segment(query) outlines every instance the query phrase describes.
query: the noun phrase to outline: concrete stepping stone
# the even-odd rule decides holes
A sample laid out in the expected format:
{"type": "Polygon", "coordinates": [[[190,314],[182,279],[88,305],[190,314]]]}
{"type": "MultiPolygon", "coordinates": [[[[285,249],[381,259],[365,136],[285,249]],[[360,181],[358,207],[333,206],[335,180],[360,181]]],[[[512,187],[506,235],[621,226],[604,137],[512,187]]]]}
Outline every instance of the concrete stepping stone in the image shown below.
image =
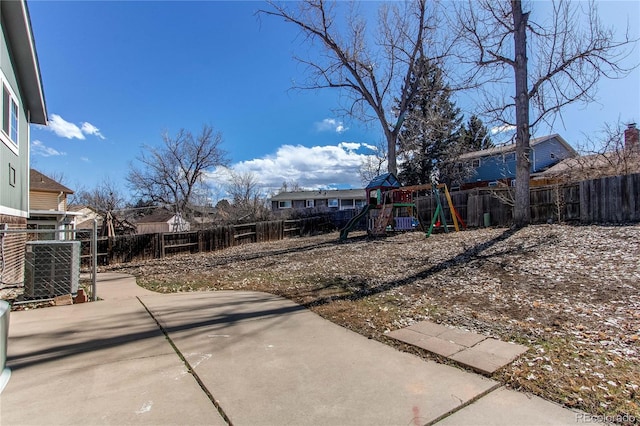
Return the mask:
{"type": "Polygon", "coordinates": [[[438,355],[446,357],[455,361],[462,365],[469,367],[481,373],[490,375],[499,369],[512,362],[519,356],[528,350],[526,346],[508,343],[479,334],[447,327],[428,321],[424,321],[402,329],[396,330],[386,334],[390,337],[421,348],[438,355]]]}
{"type": "Polygon", "coordinates": [[[470,367],[484,374],[492,374],[496,371],[504,366],[509,364],[529,349],[526,346],[504,342],[492,338],[488,338],[474,346],[456,353],[451,356],[452,359],[459,363],[470,367]]]}
{"type": "Polygon", "coordinates": [[[466,348],[465,347],[452,342],[435,337],[426,335],[407,329],[401,329],[387,334],[393,338],[418,347],[422,348],[431,352],[448,358],[466,348]]]}

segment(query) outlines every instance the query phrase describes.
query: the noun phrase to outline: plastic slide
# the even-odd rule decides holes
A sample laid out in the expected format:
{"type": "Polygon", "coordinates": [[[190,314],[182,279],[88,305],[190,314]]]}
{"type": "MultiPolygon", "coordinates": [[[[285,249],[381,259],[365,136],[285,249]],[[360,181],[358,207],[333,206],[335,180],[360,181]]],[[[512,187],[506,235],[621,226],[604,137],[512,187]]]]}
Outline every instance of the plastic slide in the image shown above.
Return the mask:
{"type": "Polygon", "coordinates": [[[366,215],[371,208],[372,204],[367,204],[358,214],[349,220],[345,227],[340,230],[340,240],[345,240],[347,237],[350,230],[358,223],[360,219],[366,215]]]}

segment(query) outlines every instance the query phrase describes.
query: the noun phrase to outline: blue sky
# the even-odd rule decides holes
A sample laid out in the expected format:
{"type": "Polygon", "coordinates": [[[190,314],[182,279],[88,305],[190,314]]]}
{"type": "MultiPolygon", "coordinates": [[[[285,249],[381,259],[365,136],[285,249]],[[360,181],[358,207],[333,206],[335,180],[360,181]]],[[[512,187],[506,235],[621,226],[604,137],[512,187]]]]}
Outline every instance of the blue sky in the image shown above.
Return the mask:
{"type": "MultiPolygon", "coordinates": [[[[256,16],[254,12],[265,5],[261,2],[71,1],[28,1],[39,59],[50,122],[47,128],[32,125],[32,167],[51,175],[64,175],[64,183],[72,189],[91,189],[107,178],[128,194],[125,178],[130,164],[141,151],[141,145],[160,145],[163,131],[175,134],[181,127],[197,133],[204,123],[223,133],[225,148],[234,169],[254,171],[265,188],[277,188],[285,181],[294,181],[307,188],[360,187],[357,166],[382,137],[380,130],[336,115],[339,93],[332,91],[291,91],[292,82],[304,79],[304,69],[292,59],[294,53],[305,53],[307,48],[293,26],[273,18],[256,16]]],[[[624,80],[602,81],[599,92],[599,102],[586,107],[577,105],[564,110],[564,124],[548,130],[559,133],[576,147],[606,122],[640,121],[640,72],[636,70],[624,80]]],[[[640,19],[640,1],[600,1],[599,9],[606,24],[624,29],[628,19],[637,38],[640,19]]],[[[640,49],[636,48],[630,60],[640,63],[640,49]]],[[[364,7],[376,9],[377,3],[367,2],[364,7]]],[[[464,109],[466,101],[462,97],[457,103],[464,109]]]]}

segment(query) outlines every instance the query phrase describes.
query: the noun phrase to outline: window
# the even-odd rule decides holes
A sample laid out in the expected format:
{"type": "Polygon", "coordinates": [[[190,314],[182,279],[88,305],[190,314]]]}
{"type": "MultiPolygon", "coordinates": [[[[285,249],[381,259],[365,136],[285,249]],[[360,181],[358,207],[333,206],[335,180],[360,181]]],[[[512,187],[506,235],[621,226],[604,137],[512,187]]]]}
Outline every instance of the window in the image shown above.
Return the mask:
{"type": "Polygon", "coordinates": [[[328,207],[332,207],[335,208],[339,207],[339,203],[338,199],[329,199],[328,202],[328,207]]]}
{"type": "Polygon", "coordinates": [[[278,207],[281,209],[291,208],[291,204],[292,205],[290,200],[285,200],[287,201],[279,201],[278,207]]]}
{"type": "Polygon", "coordinates": [[[471,167],[476,168],[478,168],[480,165],[480,159],[475,159],[471,161],[471,167]]]}
{"type": "Polygon", "coordinates": [[[516,158],[516,156],[515,152],[511,152],[513,153],[508,153],[503,156],[503,162],[515,162],[516,158]]]}
{"type": "Polygon", "coordinates": [[[306,207],[308,208],[312,208],[316,205],[315,204],[314,200],[306,200],[306,207]]]}
{"type": "Polygon", "coordinates": [[[351,199],[340,200],[341,209],[354,209],[355,205],[354,206],[354,201],[355,200],[351,199]]]}
{"type": "Polygon", "coordinates": [[[19,143],[19,135],[18,131],[19,123],[19,112],[17,99],[10,86],[6,82],[3,75],[1,75],[2,87],[2,130],[0,133],[0,139],[11,149],[17,154],[19,143]]]}

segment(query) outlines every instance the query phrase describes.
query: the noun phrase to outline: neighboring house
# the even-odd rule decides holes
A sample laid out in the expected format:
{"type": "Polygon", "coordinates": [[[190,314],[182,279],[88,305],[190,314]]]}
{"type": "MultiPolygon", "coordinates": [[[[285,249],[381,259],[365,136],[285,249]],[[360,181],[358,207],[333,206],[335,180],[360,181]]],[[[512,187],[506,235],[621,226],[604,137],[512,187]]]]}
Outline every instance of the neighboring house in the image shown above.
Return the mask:
{"type": "MultiPolygon", "coordinates": [[[[0,109],[0,230],[7,228],[26,229],[29,212],[29,146],[30,142],[29,123],[47,125],[47,114],[39,66],[26,2],[22,0],[0,2],[0,87],[2,94],[0,109]]],[[[0,247],[2,259],[0,274],[0,285],[22,283],[24,276],[24,258],[26,234],[0,233],[0,247]]]]}
{"type": "Polygon", "coordinates": [[[83,205],[71,205],[68,207],[68,211],[76,213],[75,221],[75,225],[76,229],[89,230],[93,229],[93,223],[95,219],[97,222],[98,230],[102,225],[103,219],[99,212],[95,209],[89,206],[83,205]]]}
{"type": "Polygon", "coordinates": [[[164,233],[169,232],[185,232],[190,230],[190,223],[185,221],[180,215],[166,211],[161,211],[139,218],[135,223],[138,234],[164,233]]]}
{"type": "MultiPolygon", "coordinates": [[[[464,181],[462,187],[466,188],[486,186],[491,186],[499,181],[504,181],[512,182],[516,175],[516,148],[515,144],[494,147],[484,150],[467,153],[459,157],[460,166],[468,165],[472,171],[464,181]]],[[[548,135],[530,140],[531,152],[530,156],[531,162],[531,175],[544,171],[563,160],[578,156],[577,152],[558,134],[548,135]]]]}
{"type": "Polygon", "coordinates": [[[344,190],[327,190],[282,192],[271,198],[271,207],[274,212],[294,209],[295,210],[315,209],[318,210],[339,210],[358,209],[367,204],[365,189],[346,189],[344,190]]]}
{"type": "Polygon", "coordinates": [[[536,181],[545,183],[570,182],[593,179],[604,177],[640,173],[640,154],[639,131],[634,123],[630,123],[624,133],[624,145],[609,151],[566,159],[536,176],[536,181]]]}
{"type": "Polygon", "coordinates": [[[68,210],[77,214],[75,221],[75,229],[85,231],[93,231],[94,219],[96,222],[98,234],[100,236],[132,235],[137,233],[137,228],[134,224],[118,215],[114,214],[110,215],[110,222],[105,223],[103,214],[96,209],[92,207],[84,205],[69,206],[68,210]]]}
{"type": "MultiPolygon", "coordinates": [[[[67,197],[74,193],[72,190],[34,169],[30,169],[30,181],[29,200],[30,204],[29,215],[27,222],[28,229],[71,230],[75,228],[75,218],[79,213],[67,210],[67,197]]],[[[63,240],[71,237],[63,233],[52,233],[50,234],[39,234],[36,239],[56,239],[63,240]]]]}

